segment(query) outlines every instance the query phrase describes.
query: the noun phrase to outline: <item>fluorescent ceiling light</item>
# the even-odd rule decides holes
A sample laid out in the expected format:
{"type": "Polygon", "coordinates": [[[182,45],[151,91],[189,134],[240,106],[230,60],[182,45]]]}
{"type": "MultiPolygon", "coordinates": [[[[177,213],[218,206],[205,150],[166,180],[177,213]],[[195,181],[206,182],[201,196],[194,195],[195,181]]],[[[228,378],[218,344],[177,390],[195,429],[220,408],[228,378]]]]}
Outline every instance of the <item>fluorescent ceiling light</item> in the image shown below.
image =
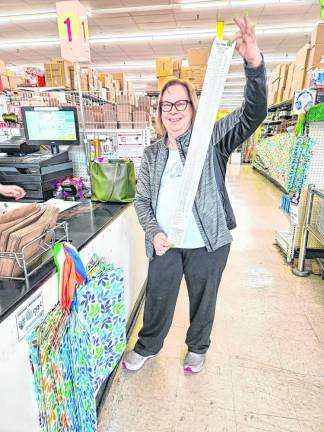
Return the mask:
{"type": "Polygon", "coordinates": [[[100,70],[108,70],[106,71],[113,70],[136,69],[154,69],[155,67],[155,63],[151,62],[130,63],[126,63],[118,64],[111,64],[97,65],[93,65],[94,68],[100,70]]]}
{"type": "Polygon", "coordinates": [[[31,21],[35,21],[52,19],[56,19],[57,15],[55,11],[43,11],[45,12],[38,11],[40,12],[26,13],[19,13],[7,15],[0,15],[0,23],[26,22],[31,21]]]}
{"type": "Polygon", "coordinates": [[[33,40],[25,41],[26,40],[20,41],[7,41],[1,42],[1,48],[17,48],[24,47],[45,46],[51,46],[60,45],[60,41],[56,39],[46,39],[38,41],[33,40]]]}
{"type": "Polygon", "coordinates": [[[132,76],[126,75],[126,78],[131,81],[146,82],[158,81],[156,80],[158,79],[154,76],[132,76]]]}
{"type": "MultiPolygon", "coordinates": [[[[215,37],[215,29],[198,29],[196,30],[180,30],[168,32],[144,33],[134,33],[118,35],[103,35],[90,37],[90,44],[113,44],[128,43],[149,42],[163,40],[175,40],[179,39],[184,40],[194,38],[205,39],[211,39],[215,37]]],[[[49,40],[29,41],[12,41],[8,40],[1,43],[2,48],[14,48],[22,46],[35,46],[56,45],[60,44],[58,39],[47,39],[49,40]]],[[[285,32],[303,34],[311,33],[313,26],[303,26],[297,25],[295,26],[285,27],[285,32]]],[[[267,35],[279,33],[283,31],[282,27],[264,27],[256,28],[257,33],[262,34],[263,33],[267,35]]],[[[225,34],[230,37],[236,30],[233,26],[232,30],[226,30],[225,34]]]]}
{"type": "Polygon", "coordinates": [[[229,0],[225,1],[208,1],[200,2],[182,3],[181,6],[182,9],[200,9],[205,8],[209,9],[229,7],[242,7],[244,8],[248,6],[264,6],[265,3],[268,5],[269,4],[298,3],[298,1],[304,1],[302,0],[268,0],[265,2],[263,0],[229,0]]]}

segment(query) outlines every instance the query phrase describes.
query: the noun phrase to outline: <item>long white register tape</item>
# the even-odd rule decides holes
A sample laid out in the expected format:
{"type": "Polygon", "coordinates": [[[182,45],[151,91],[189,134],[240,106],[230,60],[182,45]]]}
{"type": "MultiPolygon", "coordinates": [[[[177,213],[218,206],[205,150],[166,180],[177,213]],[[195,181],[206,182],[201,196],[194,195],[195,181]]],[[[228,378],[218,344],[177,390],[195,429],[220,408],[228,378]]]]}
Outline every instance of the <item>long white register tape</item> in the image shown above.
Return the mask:
{"type": "Polygon", "coordinates": [[[200,179],[215,122],[215,117],[219,107],[234,50],[234,44],[230,45],[225,41],[220,41],[215,39],[213,43],[209,58],[204,82],[187,155],[178,196],[178,204],[174,213],[168,237],[168,241],[175,247],[181,247],[185,236],[187,227],[200,179]]]}

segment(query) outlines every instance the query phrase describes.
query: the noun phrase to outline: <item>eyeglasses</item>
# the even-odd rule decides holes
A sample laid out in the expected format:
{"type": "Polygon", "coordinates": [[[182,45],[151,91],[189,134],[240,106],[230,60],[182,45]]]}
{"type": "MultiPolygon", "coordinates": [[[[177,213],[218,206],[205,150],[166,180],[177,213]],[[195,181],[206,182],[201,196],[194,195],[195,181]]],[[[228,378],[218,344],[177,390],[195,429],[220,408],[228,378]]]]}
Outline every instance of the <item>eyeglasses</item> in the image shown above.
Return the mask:
{"type": "Polygon", "coordinates": [[[187,100],[179,100],[174,103],[166,101],[160,103],[160,107],[163,112],[170,112],[172,109],[174,105],[176,109],[178,111],[185,111],[189,103],[190,105],[191,103],[191,101],[187,100]]]}

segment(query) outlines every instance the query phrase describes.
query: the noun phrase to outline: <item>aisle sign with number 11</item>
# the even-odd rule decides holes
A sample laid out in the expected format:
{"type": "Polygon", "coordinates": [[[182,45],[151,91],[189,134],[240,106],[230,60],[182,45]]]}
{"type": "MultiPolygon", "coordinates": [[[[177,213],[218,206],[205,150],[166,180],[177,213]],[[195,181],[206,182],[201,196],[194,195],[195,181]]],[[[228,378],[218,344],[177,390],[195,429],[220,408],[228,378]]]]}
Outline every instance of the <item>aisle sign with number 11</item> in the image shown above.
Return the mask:
{"type": "Polygon", "coordinates": [[[80,2],[76,0],[64,1],[56,3],[57,16],[62,58],[75,62],[91,62],[90,55],[89,35],[86,10],[84,6],[82,6],[80,2]]]}

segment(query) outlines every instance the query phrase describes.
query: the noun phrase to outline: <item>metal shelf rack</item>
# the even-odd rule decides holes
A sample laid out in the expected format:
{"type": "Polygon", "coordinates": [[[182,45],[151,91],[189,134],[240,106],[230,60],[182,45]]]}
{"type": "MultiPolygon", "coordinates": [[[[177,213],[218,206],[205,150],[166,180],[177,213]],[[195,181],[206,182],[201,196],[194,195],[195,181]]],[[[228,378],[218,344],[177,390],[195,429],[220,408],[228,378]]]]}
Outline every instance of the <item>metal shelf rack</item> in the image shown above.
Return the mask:
{"type": "MultiPolygon", "coordinates": [[[[316,189],[314,184],[310,184],[308,187],[306,206],[306,212],[302,235],[298,264],[297,268],[291,269],[296,276],[309,276],[309,271],[305,269],[305,260],[309,235],[311,234],[319,242],[324,246],[324,190],[316,189]]],[[[322,269],[322,278],[324,278],[324,273],[322,269]]]]}

